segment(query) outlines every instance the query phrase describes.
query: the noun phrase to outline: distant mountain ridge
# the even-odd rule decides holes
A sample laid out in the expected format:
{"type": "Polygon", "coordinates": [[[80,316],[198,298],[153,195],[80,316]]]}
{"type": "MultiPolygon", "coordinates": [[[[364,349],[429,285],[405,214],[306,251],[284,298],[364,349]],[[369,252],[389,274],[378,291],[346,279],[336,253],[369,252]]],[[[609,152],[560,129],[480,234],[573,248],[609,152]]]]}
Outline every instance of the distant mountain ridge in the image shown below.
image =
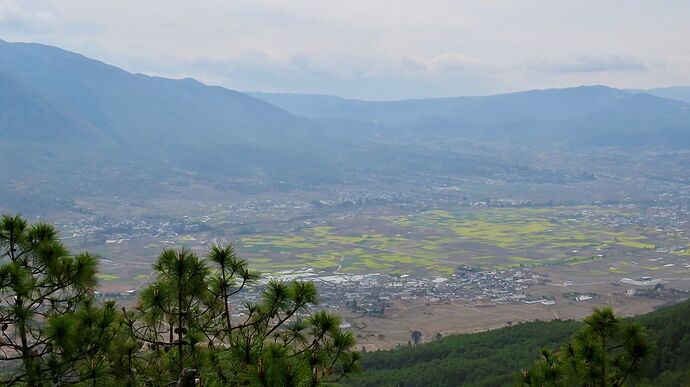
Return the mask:
{"type": "Polygon", "coordinates": [[[403,127],[410,131],[430,135],[460,135],[487,140],[517,140],[574,143],[585,145],[669,145],[690,146],[690,104],[648,94],[631,92],[602,86],[581,86],[573,88],[538,90],[478,97],[437,98],[383,102],[375,101],[348,100],[330,96],[252,93],[255,97],[263,99],[292,113],[324,121],[357,122],[362,124],[403,127]]]}
{"type": "MultiPolygon", "coordinates": [[[[628,95],[623,91],[602,86],[581,86],[576,88],[537,90],[486,96],[472,96],[414,99],[387,101],[369,101],[320,95],[253,93],[249,94],[262,99],[295,114],[307,117],[318,118],[350,119],[377,122],[404,122],[432,116],[458,115],[466,112],[467,108],[484,107],[487,103],[503,110],[515,110],[527,107],[533,110],[538,107],[535,103],[548,103],[554,114],[566,111],[568,107],[574,110],[569,115],[593,111],[597,103],[605,103],[628,95]]],[[[542,115],[545,109],[540,109],[542,115]]]]}
{"type": "Polygon", "coordinates": [[[673,87],[655,88],[643,90],[632,90],[630,92],[645,93],[665,98],[672,99],[685,102],[690,103],[690,86],[675,86],[673,87]]]}
{"type": "Polygon", "coordinates": [[[31,43],[0,43],[0,162],[5,165],[9,183],[0,187],[0,197],[16,205],[38,199],[54,204],[56,197],[83,195],[138,195],[145,198],[172,190],[171,185],[197,181],[223,189],[251,186],[249,190],[310,189],[332,184],[358,184],[369,181],[398,181],[410,176],[514,176],[535,181],[567,181],[573,173],[523,165],[507,158],[500,148],[518,145],[529,147],[656,146],[690,148],[690,103],[600,86],[539,90],[482,97],[441,98],[384,102],[349,100],[331,96],[255,93],[251,95],[189,79],[176,80],[131,73],[96,60],[54,47],[31,43]],[[484,145],[462,149],[446,145],[459,141],[477,142],[484,145]]]}

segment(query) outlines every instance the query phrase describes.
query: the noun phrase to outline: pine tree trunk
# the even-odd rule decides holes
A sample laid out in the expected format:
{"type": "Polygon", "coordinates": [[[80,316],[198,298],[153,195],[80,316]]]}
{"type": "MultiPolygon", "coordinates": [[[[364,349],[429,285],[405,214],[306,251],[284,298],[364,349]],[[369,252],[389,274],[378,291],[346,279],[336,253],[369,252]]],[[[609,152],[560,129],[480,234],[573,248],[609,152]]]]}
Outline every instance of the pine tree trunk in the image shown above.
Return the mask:
{"type": "MultiPolygon", "coordinates": [[[[34,363],[30,348],[28,343],[26,325],[26,321],[18,321],[18,331],[20,336],[21,344],[22,360],[27,376],[27,386],[32,387],[37,385],[37,375],[35,374],[34,363]]],[[[16,296],[15,304],[18,311],[23,307],[23,302],[21,296],[16,296]]]]}
{"type": "Polygon", "coordinates": [[[231,321],[229,308],[228,303],[227,285],[225,273],[225,264],[221,262],[222,284],[222,288],[224,307],[224,311],[226,322],[226,326],[228,335],[230,334],[231,328],[231,321]]]}

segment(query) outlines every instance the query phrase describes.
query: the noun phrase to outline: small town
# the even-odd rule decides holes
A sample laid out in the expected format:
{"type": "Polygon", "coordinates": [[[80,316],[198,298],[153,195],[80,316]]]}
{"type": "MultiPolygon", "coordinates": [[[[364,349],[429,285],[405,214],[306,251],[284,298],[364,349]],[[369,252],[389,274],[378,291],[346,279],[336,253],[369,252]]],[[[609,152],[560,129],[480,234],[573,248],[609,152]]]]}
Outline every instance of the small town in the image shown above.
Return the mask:
{"type": "Polygon", "coordinates": [[[540,302],[548,305],[555,302],[545,297],[529,294],[528,289],[531,285],[544,283],[545,279],[527,269],[493,270],[489,271],[466,267],[458,268],[457,272],[447,277],[419,278],[408,275],[395,276],[381,273],[363,274],[347,274],[318,272],[311,268],[283,271],[266,277],[256,286],[248,287],[234,304],[238,305],[259,300],[263,285],[272,280],[282,281],[299,280],[314,282],[319,290],[320,308],[336,310],[344,307],[352,311],[372,316],[384,316],[386,309],[396,300],[422,300],[428,303],[440,303],[459,300],[464,302],[497,304],[518,303],[533,303],[540,302]]]}

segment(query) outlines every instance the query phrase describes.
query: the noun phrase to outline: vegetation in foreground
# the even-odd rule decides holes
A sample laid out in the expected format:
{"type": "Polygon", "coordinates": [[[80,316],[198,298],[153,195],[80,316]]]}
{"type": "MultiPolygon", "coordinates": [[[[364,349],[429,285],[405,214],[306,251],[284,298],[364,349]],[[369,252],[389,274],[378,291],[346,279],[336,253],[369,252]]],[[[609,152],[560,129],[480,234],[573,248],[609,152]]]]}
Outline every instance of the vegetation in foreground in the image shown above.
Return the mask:
{"type": "Polygon", "coordinates": [[[542,350],[541,359],[532,368],[523,371],[522,384],[526,386],[592,386],[611,387],[622,386],[636,376],[650,350],[646,335],[640,324],[618,319],[610,308],[595,309],[594,313],[584,320],[584,327],[556,353],[546,349],[542,350]]]}
{"type": "Polygon", "coordinates": [[[353,352],[354,340],[351,334],[341,331],[339,318],[322,311],[309,315],[309,309],[317,303],[317,293],[313,284],[298,282],[268,282],[259,303],[245,305],[245,314],[236,318],[230,307],[232,297],[258,278],[235,254],[231,245],[214,247],[203,259],[187,249],[163,251],[154,265],[156,280],[142,291],[138,306],[130,310],[120,308],[112,301],[96,302],[93,291],[97,284],[97,259],[89,254],[72,255],[58,240],[56,231],[51,225],[40,223],[29,225],[22,217],[5,215],[0,222],[0,321],[2,339],[0,343],[0,384],[36,386],[59,385],[109,386],[230,385],[286,386],[317,385],[337,381],[357,368],[358,354],[353,352]]]}
{"type": "Polygon", "coordinates": [[[607,311],[596,312],[584,322],[571,321],[529,322],[487,332],[446,337],[430,343],[387,351],[364,353],[362,359],[363,372],[348,379],[348,383],[353,386],[502,386],[513,386],[522,384],[567,386],[574,385],[600,386],[602,373],[606,375],[606,385],[617,385],[616,373],[623,367],[630,366],[629,350],[645,350],[643,361],[638,360],[623,382],[627,385],[666,387],[690,386],[690,300],[651,313],[620,321],[607,311]],[[602,353],[602,343],[591,336],[599,322],[606,322],[606,333],[612,337],[608,342],[608,355],[602,353]],[[568,348],[580,346],[575,362],[580,368],[567,370],[568,348]],[[591,349],[596,361],[589,370],[582,365],[587,354],[586,348],[591,349]],[[592,371],[595,381],[588,382],[585,377],[578,380],[572,378],[588,375],[584,371],[592,371]],[[601,373],[602,358],[608,369],[601,373]],[[556,367],[545,367],[549,361],[556,367]],[[556,371],[548,376],[545,371],[556,371]],[[646,339],[640,327],[646,332],[646,339]],[[556,348],[563,348],[554,354],[556,348]],[[624,333],[629,335],[626,341],[624,333]]]}
{"type": "Polygon", "coordinates": [[[444,338],[433,343],[391,351],[366,354],[363,362],[368,371],[356,377],[350,375],[359,368],[359,354],[351,351],[355,344],[352,334],[340,331],[338,318],[322,311],[309,315],[309,309],[317,303],[316,288],[309,282],[269,282],[259,302],[245,305],[244,316],[230,309],[233,296],[259,278],[235,254],[231,245],[213,247],[203,259],[187,249],[163,251],[154,265],[155,280],[141,292],[139,303],[134,309],[118,308],[114,301],[96,302],[93,291],[97,283],[97,259],[89,254],[72,255],[59,241],[54,227],[41,223],[30,225],[19,216],[3,216],[0,222],[0,313],[0,384],[5,385],[47,386],[64,384],[100,386],[231,385],[282,386],[316,385],[343,382],[365,386],[467,385],[490,386],[502,385],[605,386],[635,385],[680,386],[690,379],[690,301],[629,320],[618,319],[610,309],[597,310],[582,323],[573,321],[532,322],[488,332],[444,338]]]}

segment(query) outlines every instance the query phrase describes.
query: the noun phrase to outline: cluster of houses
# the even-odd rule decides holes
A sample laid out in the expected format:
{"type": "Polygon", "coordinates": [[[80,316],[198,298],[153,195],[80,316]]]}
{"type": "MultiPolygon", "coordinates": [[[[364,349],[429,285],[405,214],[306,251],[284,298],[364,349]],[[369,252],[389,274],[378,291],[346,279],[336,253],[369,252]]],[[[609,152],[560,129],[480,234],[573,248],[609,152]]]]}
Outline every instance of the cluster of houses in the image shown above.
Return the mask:
{"type": "MultiPolygon", "coordinates": [[[[502,270],[482,270],[462,265],[453,275],[422,278],[409,275],[395,275],[378,273],[358,274],[330,273],[309,268],[283,271],[262,279],[263,284],[271,280],[279,280],[283,281],[298,280],[313,281],[319,289],[320,306],[335,310],[345,307],[353,311],[374,316],[381,316],[396,301],[421,300],[427,303],[441,303],[460,300],[468,302],[497,304],[510,303],[554,303],[552,299],[530,295],[527,289],[532,285],[545,283],[545,279],[525,268],[518,268],[502,270]]],[[[262,288],[261,284],[241,292],[242,298],[235,301],[240,305],[247,301],[258,301],[262,288]]]]}
{"type": "Polygon", "coordinates": [[[94,219],[81,219],[73,223],[56,224],[61,230],[62,239],[74,239],[78,242],[98,242],[107,244],[116,243],[126,240],[149,238],[173,238],[178,236],[206,231],[208,227],[205,223],[190,219],[176,219],[159,217],[135,216],[131,217],[117,218],[98,217],[94,219]]]}
{"type": "Polygon", "coordinates": [[[663,206],[642,206],[635,204],[621,204],[604,207],[623,211],[608,214],[592,209],[581,209],[565,210],[552,215],[552,220],[558,222],[593,224],[603,225],[612,228],[636,227],[652,229],[659,233],[678,239],[686,241],[690,238],[687,234],[690,223],[690,209],[686,206],[677,205],[669,207],[663,206]]]}

